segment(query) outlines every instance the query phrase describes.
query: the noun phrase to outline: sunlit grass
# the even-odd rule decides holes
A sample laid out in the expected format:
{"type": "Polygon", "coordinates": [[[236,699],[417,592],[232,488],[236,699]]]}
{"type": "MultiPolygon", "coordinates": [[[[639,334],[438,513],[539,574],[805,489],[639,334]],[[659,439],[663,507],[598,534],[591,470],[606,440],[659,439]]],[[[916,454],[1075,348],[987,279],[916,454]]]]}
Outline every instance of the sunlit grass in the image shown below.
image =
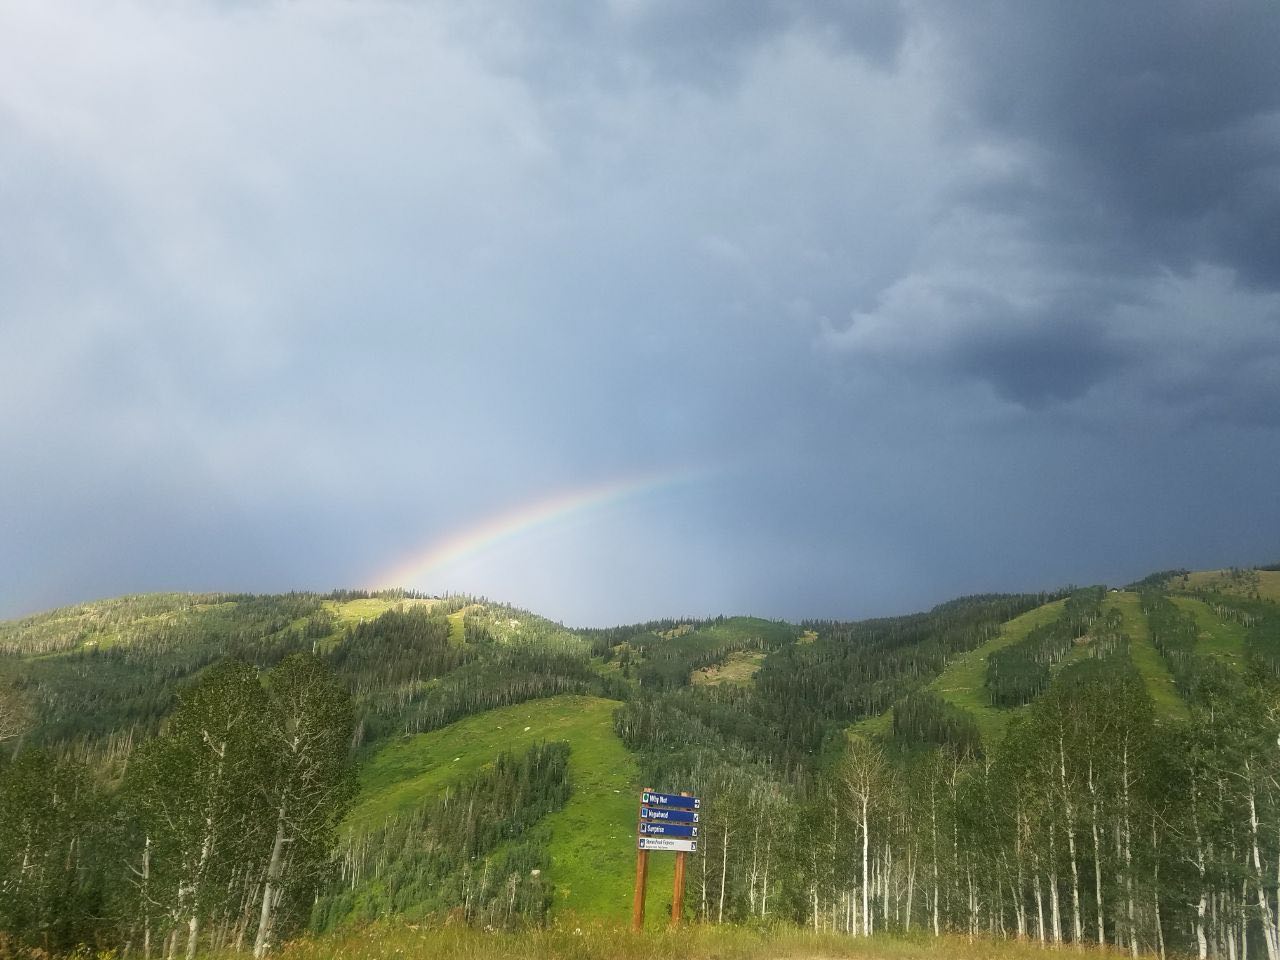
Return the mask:
{"type": "Polygon", "coordinates": [[[1146,617],[1142,609],[1139,595],[1130,591],[1109,595],[1108,604],[1119,609],[1123,618],[1123,630],[1129,637],[1129,656],[1141,676],[1152,699],[1157,717],[1184,719],[1188,716],[1188,707],[1178,693],[1170,670],[1152,641],[1146,617]]]}
{"type": "Polygon", "coordinates": [[[1247,631],[1242,624],[1221,620],[1205,602],[1186,597],[1174,596],[1172,600],[1177,606],[1193,615],[1200,632],[1196,643],[1196,652],[1219,658],[1239,668],[1244,662],[1244,643],[1247,631]]]}
{"type": "MultiPolygon", "coordinates": [[[[690,924],[678,929],[655,929],[636,936],[620,923],[561,921],[545,929],[513,933],[484,932],[457,925],[440,927],[389,922],[327,938],[298,940],[287,945],[278,955],[285,960],[398,960],[402,958],[431,958],[441,960],[826,960],[908,960],[934,958],[952,960],[1013,960],[1045,956],[1045,949],[1031,943],[980,939],[877,936],[863,939],[836,934],[817,934],[795,927],[755,928],[690,924]]],[[[1087,947],[1072,954],[1120,956],[1118,951],[1087,947]]]]}
{"type": "Polygon", "coordinates": [[[322,605],[333,614],[340,627],[351,626],[365,621],[374,619],[392,609],[406,610],[414,606],[422,606],[431,607],[440,601],[428,598],[400,598],[390,599],[377,597],[352,599],[345,601],[325,600],[322,605]]]}
{"type": "MultiPolygon", "coordinates": [[[[595,697],[567,695],[531,701],[471,716],[439,730],[403,738],[381,748],[362,769],[360,798],[346,820],[346,828],[360,831],[407,812],[461,778],[486,768],[503,751],[521,752],[539,741],[566,741],[570,744],[569,771],[571,794],[565,807],[547,816],[535,828],[535,835],[545,839],[551,862],[548,874],[556,889],[555,910],[572,910],[588,916],[620,916],[629,908],[634,871],[635,831],[640,783],[636,761],[615,734],[612,717],[618,702],[595,697]]],[[[656,854],[651,860],[651,880],[656,897],[670,887],[673,856],[656,854]]]]}
{"type": "MultiPolygon", "coordinates": [[[[991,705],[985,686],[988,659],[992,654],[1021,640],[1035,627],[1053,620],[1061,614],[1065,601],[1054,601],[1031,610],[1005,623],[997,636],[975,649],[956,658],[927,688],[937,693],[953,705],[967,711],[975,718],[985,747],[991,749],[1000,741],[1011,717],[1017,710],[998,708],[991,705]]],[[[859,722],[852,727],[853,731],[868,735],[887,735],[891,732],[892,709],[877,716],[859,722]]]]}
{"type": "MultiPolygon", "coordinates": [[[[1280,601],[1280,571],[1270,571],[1254,570],[1246,571],[1244,579],[1233,575],[1231,570],[1192,571],[1186,578],[1186,586],[1191,589],[1207,589],[1227,594],[1248,595],[1249,589],[1245,584],[1250,582],[1255,584],[1260,598],[1280,601]]],[[[1175,585],[1180,585],[1180,581],[1175,580],[1175,585]]]]}
{"type": "Polygon", "coordinates": [[[722,663],[695,670],[691,675],[691,682],[695,685],[713,686],[723,684],[744,686],[750,684],[765,658],[766,654],[758,651],[730,653],[722,663]]]}

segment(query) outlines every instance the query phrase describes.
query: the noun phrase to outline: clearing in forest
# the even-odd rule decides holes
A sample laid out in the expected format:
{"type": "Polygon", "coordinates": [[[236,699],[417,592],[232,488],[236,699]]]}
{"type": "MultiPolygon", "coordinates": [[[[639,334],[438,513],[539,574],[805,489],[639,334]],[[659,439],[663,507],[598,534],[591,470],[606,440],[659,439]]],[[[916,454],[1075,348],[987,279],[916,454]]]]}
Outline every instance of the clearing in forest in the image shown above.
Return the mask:
{"type": "Polygon", "coordinates": [[[448,615],[450,644],[461,647],[466,645],[465,618],[468,613],[483,609],[482,604],[470,604],[462,609],[448,615]]]}
{"type": "Polygon", "coordinates": [[[1192,614],[1200,631],[1197,641],[1196,652],[1218,658],[1238,668],[1244,663],[1244,643],[1247,630],[1243,625],[1220,619],[1206,603],[1189,597],[1172,596],[1171,600],[1181,609],[1192,614]]]}
{"type": "MultiPolygon", "coordinates": [[[[506,707],[467,717],[442,729],[397,740],[379,749],[362,769],[360,794],[343,827],[359,830],[375,826],[386,818],[408,812],[460,778],[486,768],[504,751],[519,753],[538,742],[567,741],[570,745],[569,772],[572,793],[565,807],[546,816],[534,830],[546,838],[551,861],[550,878],[556,887],[556,910],[568,910],[584,916],[621,916],[628,908],[635,865],[635,834],[640,783],[637,763],[613,730],[613,713],[620,703],[598,697],[563,695],[506,707]]],[[[668,856],[651,860],[651,890],[670,889],[670,874],[675,858],[668,856]]]]}
{"type": "Polygon", "coordinates": [[[1123,631],[1129,636],[1129,657],[1142,677],[1153,702],[1157,718],[1185,719],[1188,715],[1188,708],[1176,689],[1173,677],[1164,659],[1156,648],[1151,638],[1146,616],[1142,609],[1139,595],[1131,592],[1109,594],[1107,604],[1120,610],[1123,620],[1123,631]]]}
{"type": "Polygon", "coordinates": [[[988,658],[994,653],[1023,639],[1033,628],[1052,621],[1061,615],[1065,601],[1056,601],[1027,612],[1005,623],[997,636],[953,662],[929,687],[953,705],[966,710],[974,716],[986,748],[992,749],[1003,735],[1012,711],[992,706],[985,688],[988,658]]]}
{"type": "Polygon", "coordinates": [[[740,686],[749,685],[766,657],[766,653],[758,651],[753,652],[743,651],[729,654],[723,662],[693,671],[690,681],[696,685],[714,686],[723,684],[740,686]]]}
{"type": "Polygon", "coordinates": [[[1196,571],[1189,574],[1181,581],[1175,579],[1175,585],[1193,589],[1204,589],[1247,598],[1255,595],[1259,598],[1280,601],[1280,571],[1245,569],[1226,569],[1222,570],[1196,571]]]}
{"type": "MultiPolygon", "coordinates": [[[[1013,711],[991,706],[985,686],[988,658],[994,653],[1024,638],[1035,627],[1051,621],[1061,615],[1065,602],[1060,600],[1040,606],[1005,623],[996,637],[954,660],[927,688],[937,693],[953,705],[969,712],[975,719],[985,747],[989,750],[998,743],[1013,711]]],[[[891,731],[892,713],[891,709],[877,716],[861,721],[852,728],[856,733],[888,735],[891,731]]]]}
{"type": "Polygon", "coordinates": [[[422,598],[398,598],[392,599],[376,597],[354,599],[345,601],[325,600],[322,604],[336,619],[340,628],[355,625],[361,622],[374,619],[393,609],[405,610],[415,606],[430,607],[440,602],[436,599],[422,598]]]}

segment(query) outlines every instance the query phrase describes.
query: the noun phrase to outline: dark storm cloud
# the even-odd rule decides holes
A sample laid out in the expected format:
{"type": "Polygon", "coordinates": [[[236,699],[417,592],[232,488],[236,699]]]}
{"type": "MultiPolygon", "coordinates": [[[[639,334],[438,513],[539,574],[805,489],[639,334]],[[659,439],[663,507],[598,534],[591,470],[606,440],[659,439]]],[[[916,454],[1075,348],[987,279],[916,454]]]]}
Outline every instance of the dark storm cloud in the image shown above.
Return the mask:
{"type": "Polygon", "coordinates": [[[1201,259],[1232,266],[1247,280],[1271,285],[1280,280],[1280,233],[1275,227],[1280,206],[1280,59],[1273,54],[1280,39],[1275,5],[1264,0],[1221,7],[1190,0],[1114,4],[1092,0],[1070,5],[997,2],[964,8],[941,8],[949,35],[960,40],[967,63],[965,104],[979,123],[1000,134],[1037,143],[1046,155],[1046,168],[1078,199],[1107,207],[1118,229],[1132,231],[1135,250],[1183,269],[1201,259]]]}
{"type": "Polygon", "coordinates": [[[1140,417],[1165,407],[1171,383],[1194,388],[1180,405],[1194,417],[1276,424],[1267,378],[1239,365],[1241,348],[1268,369],[1280,332],[1280,122],[1280,60],[1272,55],[1280,24],[1275,5],[1260,2],[1221,9],[1198,3],[1090,4],[985,3],[979,7],[927,6],[924,20],[953,82],[941,95],[956,175],[939,191],[939,215],[917,262],[847,326],[834,322],[832,340],[854,356],[978,377],[1002,396],[1031,408],[1076,401],[1107,380],[1130,394],[1123,409],[1140,417]],[[1186,402],[1190,396],[1228,395],[1226,402],[1186,402]],[[1167,294],[1171,281],[1182,289],[1172,303],[1167,294]]]}

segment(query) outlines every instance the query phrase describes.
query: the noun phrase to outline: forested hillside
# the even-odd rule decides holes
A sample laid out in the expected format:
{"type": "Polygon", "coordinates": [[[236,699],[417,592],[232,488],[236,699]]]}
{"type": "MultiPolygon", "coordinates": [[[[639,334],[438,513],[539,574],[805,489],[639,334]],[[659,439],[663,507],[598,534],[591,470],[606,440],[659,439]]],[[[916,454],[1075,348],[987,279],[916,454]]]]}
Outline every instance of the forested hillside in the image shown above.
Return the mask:
{"type": "Polygon", "coordinates": [[[482,598],[359,593],[124,597],[0,624],[0,949],[68,950],[80,943],[156,957],[230,948],[264,954],[300,931],[328,931],[386,915],[503,929],[545,924],[556,912],[623,917],[634,863],[635,792],[643,785],[688,790],[703,798],[699,850],[690,858],[688,916],[710,923],[772,919],[855,936],[890,930],[1114,944],[1127,950],[1280,959],[1280,572],[1159,573],[1122,591],[1094,587],[1051,594],[968,596],[914,615],[858,621],[678,620],[578,631],[482,598]]]}

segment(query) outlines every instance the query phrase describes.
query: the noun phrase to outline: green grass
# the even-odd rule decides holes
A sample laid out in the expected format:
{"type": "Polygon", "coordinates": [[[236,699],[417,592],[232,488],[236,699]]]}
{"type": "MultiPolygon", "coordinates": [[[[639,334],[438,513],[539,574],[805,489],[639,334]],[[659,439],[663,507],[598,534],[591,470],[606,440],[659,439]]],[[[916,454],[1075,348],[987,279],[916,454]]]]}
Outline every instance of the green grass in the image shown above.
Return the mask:
{"type": "MultiPolygon", "coordinates": [[[[939,694],[951,704],[967,711],[975,718],[985,747],[990,750],[999,742],[1014,711],[992,707],[985,690],[985,683],[988,658],[997,651],[1022,639],[1035,627],[1051,621],[1060,615],[1065,601],[1056,601],[1027,612],[1005,623],[998,635],[977,648],[956,658],[927,688],[939,694]]],[[[877,716],[859,721],[850,728],[851,732],[866,735],[888,735],[892,728],[892,709],[877,716]]]]}
{"type": "Polygon", "coordinates": [[[475,609],[479,609],[479,605],[472,605],[448,615],[449,627],[449,640],[452,645],[460,647],[466,645],[465,624],[465,617],[468,612],[475,609]]]}
{"type": "Polygon", "coordinates": [[[352,626],[361,622],[374,619],[392,609],[407,609],[412,606],[432,606],[440,601],[432,599],[411,598],[387,599],[374,597],[342,601],[327,600],[323,602],[324,608],[334,615],[340,627],[352,626]]]}
{"type": "MultiPolygon", "coordinates": [[[[1045,957],[1045,949],[1034,943],[949,936],[934,940],[921,935],[909,939],[879,935],[866,939],[827,933],[815,934],[803,928],[783,926],[762,929],[731,925],[686,924],[677,929],[655,928],[635,936],[621,922],[553,922],[548,928],[512,933],[490,933],[461,925],[431,926],[389,921],[323,938],[303,938],[285,945],[279,955],[284,960],[403,960],[410,957],[438,960],[1028,960],[1045,957]]],[[[1089,949],[1090,956],[1122,956],[1121,951],[1089,949]]]]}
{"type": "MultiPolygon", "coordinates": [[[[614,732],[612,716],[618,702],[594,697],[568,695],[533,701],[468,717],[440,730],[405,738],[381,748],[362,769],[360,798],[343,825],[358,832],[411,809],[457,779],[487,767],[502,751],[520,751],[539,741],[568,741],[571,747],[569,766],[571,796],[565,807],[547,816],[535,829],[547,842],[551,863],[549,875],[557,890],[556,909],[584,916],[623,916],[629,907],[634,873],[635,831],[640,784],[637,763],[614,732]]],[[[651,884],[669,889],[674,856],[655,853],[650,862],[651,884]]]]}
{"type": "Polygon", "coordinates": [[[745,686],[750,684],[765,658],[766,653],[758,652],[737,652],[729,654],[722,663],[692,671],[691,682],[695,685],[714,686],[724,684],[728,685],[745,686]]]}
{"type": "Polygon", "coordinates": [[[1130,592],[1108,594],[1107,605],[1119,609],[1123,618],[1123,631],[1129,635],[1129,656],[1144,681],[1153,701],[1157,718],[1185,719],[1188,715],[1187,706],[1176,690],[1173,677],[1166,663],[1152,642],[1145,614],[1142,610],[1139,594],[1130,592]]]}
{"type": "Polygon", "coordinates": [[[1196,647],[1197,653],[1217,657],[1238,668],[1245,662],[1244,643],[1247,630],[1243,625],[1220,619],[1205,602],[1186,597],[1174,596],[1172,600],[1179,608],[1192,614],[1200,631],[1196,647]]]}
{"type": "Polygon", "coordinates": [[[1051,621],[1061,615],[1065,601],[1055,601],[1032,610],[1004,624],[998,636],[953,662],[929,687],[953,704],[968,711],[974,716],[987,749],[993,748],[1002,736],[1013,711],[992,707],[985,689],[987,662],[992,654],[1023,639],[1035,627],[1051,621]]]}
{"type": "MultiPolygon", "coordinates": [[[[1211,570],[1191,572],[1184,581],[1187,589],[1205,589],[1230,595],[1247,596],[1255,590],[1260,598],[1280,601],[1280,571],[1245,570],[1235,574],[1230,570],[1211,570]]],[[[1183,580],[1175,578],[1172,584],[1176,587],[1183,586],[1183,580]]]]}

